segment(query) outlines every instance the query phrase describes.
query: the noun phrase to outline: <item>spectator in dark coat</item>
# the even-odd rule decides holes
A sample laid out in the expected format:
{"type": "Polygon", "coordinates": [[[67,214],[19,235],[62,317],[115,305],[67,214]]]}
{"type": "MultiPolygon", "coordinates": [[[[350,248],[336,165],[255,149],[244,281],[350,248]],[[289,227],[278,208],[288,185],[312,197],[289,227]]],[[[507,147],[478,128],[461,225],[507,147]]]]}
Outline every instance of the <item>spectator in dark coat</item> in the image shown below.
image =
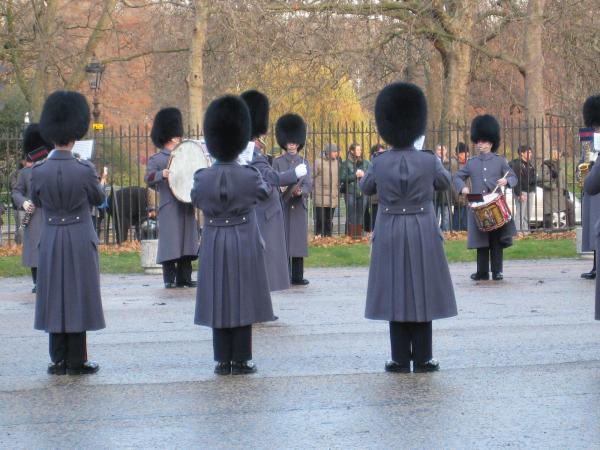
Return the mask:
{"type": "MultiPolygon", "coordinates": [[[[371,232],[374,230],[378,208],[378,194],[373,194],[375,195],[368,196],[368,202],[367,207],[365,213],[364,230],[367,232],[371,232]]],[[[372,146],[370,150],[370,160],[372,161],[374,156],[387,150],[384,145],[379,143],[372,146]]]]}
{"type": "Polygon", "coordinates": [[[90,114],[88,104],[82,95],[76,92],[58,91],[49,96],[44,105],[40,121],[40,132],[44,139],[55,146],[46,160],[33,167],[31,183],[32,189],[32,201],[36,207],[41,209],[43,222],[40,244],[35,315],[35,328],[50,333],[50,355],[52,362],[48,368],[50,374],[89,374],[99,371],[99,364],[87,360],[86,331],[97,330],[105,327],[100,290],[99,260],[97,248],[98,238],[94,229],[90,213],[92,206],[100,205],[105,197],[96,171],[90,162],[76,159],[71,152],[74,143],[86,134],[89,124],[90,114]]]}
{"type": "MultiPolygon", "coordinates": [[[[452,200],[454,208],[452,218],[452,231],[467,231],[467,226],[468,218],[467,214],[468,210],[468,202],[465,197],[460,194],[452,184],[452,200]]],[[[450,162],[450,171],[452,176],[465,166],[469,157],[469,150],[467,145],[463,142],[459,142],[456,147],[456,158],[452,158],[450,162]]],[[[469,179],[466,184],[470,188],[471,184],[469,179]]]]}
{"type": "Polygon", "coordinates": [[[367,293],[366,318],[389,321],[392,359],[384,366],[388,372],[410,373],[412,359],[414,372],[428,372],[439,370],[439,363],[432,359],[432,320],[455,316],[457,309],[452,282],[443,246],[443,237],[436,222],[433,204],[434,191],[448,189],[450,185],[450,175],[437,157],[430,152],[416,150],[413,144],[425,131],[427,120],[426,98],[419,87],[408,83],[394,83],[383,89],[377,97],[375,108],[375,117],[379,133],[392,148],[375,156],[369,169],[359,185],[366,195],[379,194],[378,215],[372,241],[372,250],[367,293]]]}
{"type": "Polygon", "coordinates": [[[242,99],[232,96],[226,96],[213,101],[206,111],[203,128],[206,145],[215,162],[210,168],[198,170],[195,174],[191,196],[193,204],[204,213],[205,224],[199,253],[198,286],[196,298],[195,324],[208,326],[213,329],[214,358],[217,363],[214,372],[220,375],[256,373],[256,367],[252,362],[252,323],[274,320],[268,281],[266,272],[264,243],[258,227],[255,209],[258,202],[267,199],[270,189],[264,182],[258,170],[252,166],[237,164],[236,159],[247,146],[251,135],[251,121],[248,108],[242,99]]]}
{"type": "Polygon", "coordinates": [[[515,173],[517,177],[517,183],[513,189],[513,195],[515,210],[514,215],[516,227],[518,231],[529,231],[529,209],[528,197],[529,193],[535,193],[537,184],[536,171],[535,167],[531,163],[533,148],[529,145],[523,144],[518,147],[518,152],[519,158],[512,160],[509,164],[512,169],[515,173]]]}

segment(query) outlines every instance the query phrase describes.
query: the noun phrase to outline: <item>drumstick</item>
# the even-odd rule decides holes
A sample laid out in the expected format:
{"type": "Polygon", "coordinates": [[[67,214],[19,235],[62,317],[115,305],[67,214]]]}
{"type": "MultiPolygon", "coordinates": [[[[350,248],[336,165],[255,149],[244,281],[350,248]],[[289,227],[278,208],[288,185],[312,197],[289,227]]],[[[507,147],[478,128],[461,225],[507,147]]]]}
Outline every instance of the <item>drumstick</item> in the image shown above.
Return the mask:
{"type": "MultiPolygon", "coordinates": [[[[500,187],[500,186],[498,183],[496,187],[492,192],[492,194],[496,193],[496,192],[500,187]]],[[[508,176],[509,172],[508,170],[503,176],[502,178],[501,176],[501,179],[505,179],[508,176]]]]}

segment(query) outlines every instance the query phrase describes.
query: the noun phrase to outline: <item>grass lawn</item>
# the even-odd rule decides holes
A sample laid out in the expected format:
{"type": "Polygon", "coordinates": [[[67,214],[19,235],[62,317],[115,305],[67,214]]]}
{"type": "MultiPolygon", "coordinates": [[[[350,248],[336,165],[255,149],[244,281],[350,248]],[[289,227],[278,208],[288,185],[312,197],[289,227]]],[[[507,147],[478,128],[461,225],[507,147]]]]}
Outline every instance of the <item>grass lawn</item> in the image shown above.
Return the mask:
{"type": "MultiPolygon", "coordinates": [[[[572,240],[515,240],[513,246],[505,250],[504,255],[505,259],[537,259],[560,258],[569,258],[577,256],[575,244],[572,240]]],[[[311,248],[309,252],[310,257],[305,260],[305,267],[330,267],[353,266],[366,266],[369,262],[369,248],[367,244],[359,244],[350,246],[340,246],[325,248],[311,248]]],[[[449,262],[468,262],[476,260],[476,250],[467,250],[465,241],[445,241],[446,254],[449,262]]]]}
{"type": "MultiPolygon", "coordinates": [[[[369,246],[365,244],[356,244],[354,245],[343,245],[328,247],[311,247],[309,251],[310,257],[305,260],[306,267],[333,267],[356,266],[369,266],[369,246]]],[[[529,240],[516,240],[513,246],[504,251],[505,259],[533,259],[566,258],[577,257],[575,243],[572,239],[542,240],[527,239],[529,240]]],[[[141,273],[140,258],[138,252],[125,252],[117,254],[100,254],[101,273],[141,273]]],[[[476,255],[475,250],[466,250],[466,241],[445,241],[445,248],[449,262],[466,262],[475,261],[476,255]]],[[[6,277],[25,276],[30,274],[29,269],[21,266],[21,256],[0,257],[0,277],[6,277]]],[[[196,262],[193,269],[197,268],[196,262]]]]}

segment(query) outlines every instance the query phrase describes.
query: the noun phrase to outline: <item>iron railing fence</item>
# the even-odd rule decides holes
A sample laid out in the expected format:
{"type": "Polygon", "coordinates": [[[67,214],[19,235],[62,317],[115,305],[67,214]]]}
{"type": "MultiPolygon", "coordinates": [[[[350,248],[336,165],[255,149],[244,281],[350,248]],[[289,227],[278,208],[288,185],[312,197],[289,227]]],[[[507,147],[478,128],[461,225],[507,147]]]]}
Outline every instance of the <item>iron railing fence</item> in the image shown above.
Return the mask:
{"type": "MultiPolygon", "coordinates": [[[[577,168],[581,154],[578,134],[579,124],[553,120],[528,123],[507,121],[502,124],[502,138],[498,153],[512,161],[519,158],[517,150],[520,145],[528,144],[532,147],[531,162],[535,170],[534,188],[520,206],[518,197],[508,190],[506,196],[514,215],[520,211],[523,216],[522,225],[531,230],[560,230],[575,226],[581,219],[581,190],[577,181],[577,168]]],[[[377,208],[377,196],[365,198],[357,187],[356,164],[347,157],[351,146],[360,146],[365,160],[371,159],[370,150],[382,142],[373,123],[329,124],[309,124],[306,146],[300,152],[309,161],[312,177],[318,167],[308,205],[310,234],[349,234],[360,235],[373,229],[377,208]],[[329,159],[322,151],[327,144],[336,144],[340,150],[337,161],[329,159]],[[342,184],[346,192],[340,192],[342,184]]],[[[101,242],[111,244],[141,237],[140,225],[147,219],[148,211],[157,200],[155,195],[146,190],[144,176],[147,160],[156,150],[151,141],[149,127],[130,127],[106,128],[88,137],[95,140],[95,156],[93,161],[100,173],[106,167],[109,175],[106,189],[111,198],[110,208],[93,212],[101,242]]],[[[21,212],[15,210],[10,194],[21,159],[21,130],[3,131],[0,137],[0,204],[3,208],[1,242],[8,245],[20,241],[21,212]]],[[[442,160],[453,176],[462,163],[455,151],[459,142],[465,142],[472,152],[468,126],[456,124],[445,124],[427,131],[425,148],[434,149],[439,145],[447,149],[442,160]]],[[[450,193],[436,195],[438,219],[443,230],[466,230],[466,216],[457,196],[450,193]]],[[[268,153],[275,158],[282,154],[272,129],[265,140],[268,153]]],[[[187,130],[186,138],[198,139],[201,131],[197,128],[187,130]]]]}

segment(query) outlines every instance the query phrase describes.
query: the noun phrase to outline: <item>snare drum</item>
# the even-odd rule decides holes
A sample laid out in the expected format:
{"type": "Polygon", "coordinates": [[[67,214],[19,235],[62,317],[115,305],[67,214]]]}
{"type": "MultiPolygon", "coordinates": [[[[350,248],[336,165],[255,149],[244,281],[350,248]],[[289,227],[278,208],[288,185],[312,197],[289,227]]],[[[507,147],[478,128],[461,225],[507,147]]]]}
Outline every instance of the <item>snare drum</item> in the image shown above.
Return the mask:
{"type": "Polygon", "coordinates": [[[194,174],[198,169],[210,167],[211,163],[211,159],[204,141],[184,140],[172,151],[168,165],[169,173],[168,183],[173,195],[180,201],[186,203],[191,203],[191,190],[193,186],[193,180],[194,174]]]}
{"type": "Polygon", "coordinates": [[[489,232],[500,228],[509,222],[512,217],[504,196],[502,193],[495,193],[484,196],[484,202],[472,203],[469,205],[473,211],[476,224],[480,231],[485,232],[489,232]]]}

